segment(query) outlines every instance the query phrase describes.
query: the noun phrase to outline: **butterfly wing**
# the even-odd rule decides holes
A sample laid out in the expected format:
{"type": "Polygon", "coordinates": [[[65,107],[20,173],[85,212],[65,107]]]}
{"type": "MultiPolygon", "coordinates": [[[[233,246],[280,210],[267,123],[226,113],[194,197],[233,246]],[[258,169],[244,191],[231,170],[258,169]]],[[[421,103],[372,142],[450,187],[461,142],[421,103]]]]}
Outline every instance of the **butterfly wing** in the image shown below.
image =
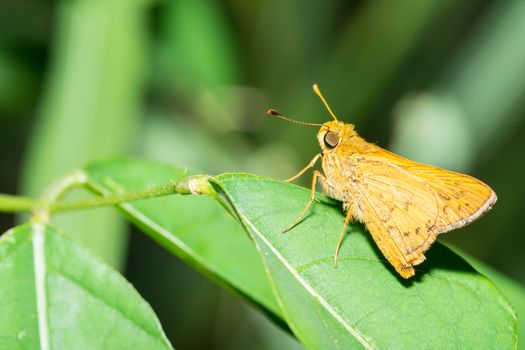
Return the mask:
{"type": "Polygon", "coordinates": [[[356,157],[350,157],[354,167],[354,172],[358,177],[357,182],[358,201],[362,220],[380,249],[388,260],[405,279],[415,274],[413,266],[425,261],[424,253],[436,238],[437,234],[463,226],[471,222],[490,209],[496,200],[496,195],[486,184],[470,176],[411,161],[378,147],[374,152],[356,157]]]}

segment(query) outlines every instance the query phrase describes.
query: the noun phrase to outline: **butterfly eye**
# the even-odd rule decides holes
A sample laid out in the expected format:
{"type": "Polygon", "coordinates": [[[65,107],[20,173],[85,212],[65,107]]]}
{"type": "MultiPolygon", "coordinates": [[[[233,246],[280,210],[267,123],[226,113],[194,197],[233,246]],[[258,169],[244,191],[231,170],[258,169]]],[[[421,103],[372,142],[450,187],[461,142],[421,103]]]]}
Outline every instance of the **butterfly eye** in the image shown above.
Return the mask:
{"type": "Polygon", "coordinates": [[[325,134],[324,141],[327,147],[332,148],[336,147],[339,142],[339,136],[334,132],[330,131],[325,134]]]}

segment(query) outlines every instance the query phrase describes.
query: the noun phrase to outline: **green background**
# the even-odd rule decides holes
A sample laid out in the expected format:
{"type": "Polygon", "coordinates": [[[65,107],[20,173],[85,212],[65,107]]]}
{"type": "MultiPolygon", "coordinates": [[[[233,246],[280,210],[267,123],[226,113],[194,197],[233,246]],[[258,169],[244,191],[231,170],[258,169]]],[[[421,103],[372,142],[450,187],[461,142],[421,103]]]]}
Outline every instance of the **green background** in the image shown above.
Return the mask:
{"type": "MultiPolygon", "coordinates": [[[[525,2],[517,0],[504,2],[488,1],[469,2],[404,0],[400,1],[228,1],[80,0],[45,2],[34,0],[1,0],[0,9],[0,192],[36,195],[54,178],[92,161],[120,155],[132,155],[169,162],[211,174],[236,171],[249,172],[281,179],[298,171],[318,150],[316,130],[266,118],[264,112],[269,106],[302,121],[323,122],[329,117],[310,87],[317,81],[339,119],[353,123],[364,138],[413,159],[471,174],[490,184],[500,198],[491,212],[470,226],[439,237],[520,282],[525,283],[524,231],[521,222],[525,193],[523,152],[525,147],[525,43],[523,31],[525,2]]],[[[206,279],[121,220],[111,208],[59,215],[53,223],[74,234],[99,256],[122,271],[154,309],[174,347],[198,349],[273,349],[278,345],[296,349],[300,346],[247,304],[206,279]]],[[[20,218],[0,213],[0,232],[6,231],[20,218]]],[[[307,186],[308,175],[297,182],[307,186]]]]}

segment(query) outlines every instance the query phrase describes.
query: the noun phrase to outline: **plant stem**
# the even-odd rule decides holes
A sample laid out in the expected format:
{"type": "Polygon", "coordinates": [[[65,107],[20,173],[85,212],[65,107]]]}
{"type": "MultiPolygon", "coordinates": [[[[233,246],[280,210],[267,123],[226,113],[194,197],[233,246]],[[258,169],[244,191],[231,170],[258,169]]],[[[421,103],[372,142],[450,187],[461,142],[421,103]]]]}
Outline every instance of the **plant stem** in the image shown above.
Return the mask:
{"type": "Polygon", "coordinates": [[[37,199],[27,197],[8,195],[4,194],[0,194],[0,212],[19,212],[30,211],[39,204],[39,200],[37,199]]]}
{"type": "Polygon", "coordinates": [[[73,188],[85,185],[88,179],[87,174],[81,170],[75,170],[69,174],[55,181],[48,186],[40,197],[41,201],[36,203],[37,205],[32,208],[32,215],[30,222],[34,223],[47,224],[50,220],[50,207],[52,203],[56,202],[65,194],[73,188]]]}
{"type": "Polygon", "coordinates": [[[65,211],[90,208],[113,205],[128,202],[153,198],[161,197],[174,194],[187,195],[191,194],[196,195],[204,194],[213,195],[214,191],[212,187],[208,182],[209,176],[205,175],[197,175],[184,178],[179,181],[173,181],[165,185],[155,187],[147,189],[121,193],[74,202],[68,203],[54,202],[49,205],[50,211],[55,212],[65,211]]]}
{"type": "Polygon", "coordinates": [[[214,191],[208,180],[210,176],[202,175],[198,175],[186,177],[178,181],[174,181],[164,185],[147,189],[120,193],[73,202],[65,203],[58,201],[62,196],[73,188],[85,185],[88,181],[87,175],[81,171],[76,171],[51,184],[44,192],[40,199],[25,197],[0,194],[0,212],[12,212],[33,211],[32,221],[44,223],[49,221],[49,214],[57,212],[106,206],[139,200],[160,197],[175,194],[187,195],[190,194],[198,195],[202,194],[213,195],[214,191]]]}
{"type": "Polygon", "coordinates": [[[101,197],[95,197],[90,199],[68,203],[55,202],[50,205],[50,210],[53,212],[67,211],[71,210],[97,207],[120,204],[121,203],[165,196],[178,193],[177,190],[177,183],[171,183],[169,184],[148,189],[129,192],[101,197]]]}

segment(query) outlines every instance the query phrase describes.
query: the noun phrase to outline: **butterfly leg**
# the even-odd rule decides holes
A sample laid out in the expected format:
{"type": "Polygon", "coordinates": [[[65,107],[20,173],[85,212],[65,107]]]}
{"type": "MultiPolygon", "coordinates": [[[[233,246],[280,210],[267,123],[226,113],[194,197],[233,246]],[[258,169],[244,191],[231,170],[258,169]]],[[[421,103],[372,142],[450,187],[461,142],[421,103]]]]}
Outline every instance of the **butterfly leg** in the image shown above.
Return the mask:
{"type": "Polygon", "coordinates": [[[319,152],[310,162],[310,163],[296,174],[293,176],[285,180],[285,182],[290,182],[296,179],[306,172],[309,169],[313,167],[315,163],[321,155],[319,152]]]}
{"type": "Polygon", "coordinates": [[[341,246],[343,239],[345,235],[347,226],[352,217],[351,214],[350,210],[348,210],[346,214],[344,225],[341,232],[337,243],[335,252],[334,257],[334,267],[337,268],[337,261],[339,250],[341,246]]]}
{"type": "Polygon", "coordinates": [[[315,189],[318,178],[320,182],[322,182],[326,181],[326,179],[324,175],[319,171],[318,170],[314,170],[312,179],[311,192],[310,198],[307,204],[301,213],[293,223],[283,231],[283,233],[288,231],[292,228],[299,222],[300,222],[315,199],[315,189]]]}

